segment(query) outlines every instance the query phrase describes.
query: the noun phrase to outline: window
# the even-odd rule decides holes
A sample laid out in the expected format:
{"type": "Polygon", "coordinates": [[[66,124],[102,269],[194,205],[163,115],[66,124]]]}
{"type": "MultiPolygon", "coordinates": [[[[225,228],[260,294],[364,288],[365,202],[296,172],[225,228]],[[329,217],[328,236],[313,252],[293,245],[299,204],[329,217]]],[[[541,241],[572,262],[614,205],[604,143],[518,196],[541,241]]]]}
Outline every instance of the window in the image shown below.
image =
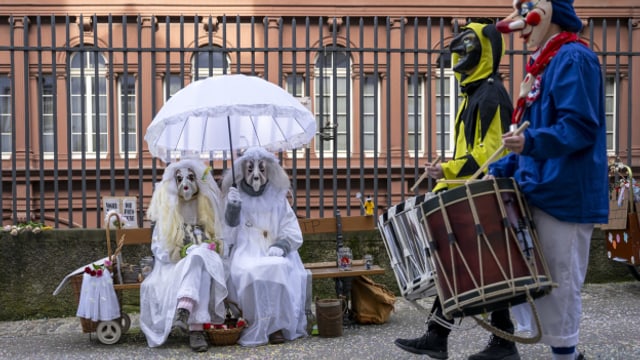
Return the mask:
{"type": "Polygon", "coordinates": [[[378,82],[375,76],[371,74],[372,75],[365,75],[362,84],[362,92],[363,102],[362,106],[363,112],[362,116],[363,122],[361,131],[362,135],[363,147],[365,152],[372,152],[377,149],[380,149],[379,143],[377,148],[375,147],[378,140],[377,135],[379,131],[380,127],[377,116],[379,114],[378,103],[378,95],[376,92],[379,88],[378,82]]]}
{"type": "Polygon", "coordinates": [[[193,58],[193,67],[194,71],[193,76],[194,81],[205,78],[230,73],[230,60],[226,54],[222,52],[220,47],[214,47],[218,51],[213,51],[211,50],[198,52],[193,58]]]}
{"type": "Polygon", "coordinates": [[[425,141],[424,137],[424,121],[423,117],[424,111],[424,103],[423,99],[424,89],[424,83],[423,78],[418,75],[409,76],[408,83],[408,101],[407,105],[408,119],[408,129],[407,148],[411,155],[420,156],[418,155],[424,153],[424,145],[425,141]]]}
{"type": "Polygon", "coordinates": [[[611,152],[615,152],[617,146],[616,125],[616,94],[615,75],[607,75],[605,79],[605,106],[606,126],[607,146],[607,150],[611,152]]]}
{"type": "Polygon", "coordinates": [[[53,154],[54,150],[54,140],[55,142],[54,133],[54,108],[53,77],[52,75],[45,75],[39,79],[41,105],[41,126],[40,130],[42,135],[42,150],[44,153],[53,154]]]}
{"type": "MultiPolygon", "coordinates": [[[[285,80],[286,91],[293,96],[299,99],[303,105],[311,111],[311,102],[309,98],[305,96],[305,77],[301,74],[287,74],[285,80]]],[[[297,158],[301,158],[305,156],[305,152],[302,148],[295,152],[297,158]]],[[[286,151],[288,157],[293,157],[293,151],[286,151]]]]}
{"type": "Polygon", "coordinates": [[[453,153],[455,145],[454,135],[455,119],[455,112],[457,108],[457,102],[459,98],[456,94],[456,81],[452,71],[446,68],[441,77],[435,78],[435,83],[436,95],[435,99],[436,117],[436,149],[445,151],[445,153],[450,155],[453,153]]]}
{"type": "Polygon", "coordinates": [[[295,97],[304,97],[305,83],[303,75],[299,74],[288,74],[286,77],[286,91],[295,97]]]}
{"type": "Polygon", "coordinates": [[[137,150],[137,122],[135,77],[132,74],[127,76],[121,76],[119,79],[119,89],[120,93],[119,100],[119,139],[120,153],[128,152],[135,153],[137,150]]]}
{"type": "Polygon", "coordinates": [[[335,146],[339,152],[345,152],[348,140],[347,135],[351,125],[348,116],[351,110],[347,108],[350,100],[350,95],[347,91],[350,78],[348,72],[350,65],[350,59],[345,52],[329,52],[319,55],[315,62],[314,99],[314,106],[315,114],[321,134],[315,143],[318,151],[320,142],[323,141],[323,151],[332,152],[335,146]]]}
{"type": "Polygon", "coordinates": [[[100,54],[88,52],[74,54],[71,59],[70,75],[71,109],[71,136],[70,143],[72,152],[77,156],[78,153],[86,153],[94,156],[99,152],[106,155],[108,142],[107,137],[107,111],[106,72],[104,57],[100,54]]]}
{"type": "Polygon", "coordinates": [[[0,141],[1,151],[4,153],[11,153],[12,149],[12,118],[11,95],[11,83],[10,78],[6,75],[0,75],[0,141]]]}
{"type": "Polygon", "coordinates": [[[165,102],[181,89],[183,85],[181,77],[179,74],[169,74],[165,79],[166,84],[163,88],[163,97],[165,100],[165,102]]]}

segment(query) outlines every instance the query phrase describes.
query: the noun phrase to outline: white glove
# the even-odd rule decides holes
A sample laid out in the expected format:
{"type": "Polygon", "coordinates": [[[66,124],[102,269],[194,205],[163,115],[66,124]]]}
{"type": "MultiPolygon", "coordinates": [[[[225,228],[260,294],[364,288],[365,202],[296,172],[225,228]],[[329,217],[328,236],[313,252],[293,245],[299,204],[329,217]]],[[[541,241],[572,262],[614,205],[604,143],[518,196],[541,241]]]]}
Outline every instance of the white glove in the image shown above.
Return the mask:
{"type": "Polygon", "coordinates": [[[239,192],[237,188],[235,187],[230,187],[228,193],[227,197],[228,201],[235,204],[239,204],[241,201],[239,192]]]}
{"type": "Polygon", "coordinates": [[[281,248],[274,246],[273,246],[269,248],[268,252],[268,256],[272,256],[281,257],[284,255],[284,250],[281,248]]]}

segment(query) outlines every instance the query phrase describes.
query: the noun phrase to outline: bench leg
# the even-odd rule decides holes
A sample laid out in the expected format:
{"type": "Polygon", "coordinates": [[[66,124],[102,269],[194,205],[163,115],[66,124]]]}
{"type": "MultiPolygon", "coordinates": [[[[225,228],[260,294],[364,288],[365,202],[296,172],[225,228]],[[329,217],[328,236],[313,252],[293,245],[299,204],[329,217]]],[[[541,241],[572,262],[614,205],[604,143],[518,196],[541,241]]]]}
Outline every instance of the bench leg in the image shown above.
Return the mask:
{"type": "Polygon", "coordinates": [[[343,312],[343,325],[348,326],[354,323],[352,316],[351,301],[352,277],[343,277],[339,278],[335,278],[336,285],[336,293],[338,297],[345,300],[345,308],[343,312]]]}
{"type": "Polygon", "coordinates": [[[310,270],[306,270],[307,274],[306,293],[305,308],[305,312],[307,323],[306,331],[308,335],[312,335],[313,326],[316,322],[316,318],[312,310],[313,297],[312,290],[312,273],[310,270]]]}

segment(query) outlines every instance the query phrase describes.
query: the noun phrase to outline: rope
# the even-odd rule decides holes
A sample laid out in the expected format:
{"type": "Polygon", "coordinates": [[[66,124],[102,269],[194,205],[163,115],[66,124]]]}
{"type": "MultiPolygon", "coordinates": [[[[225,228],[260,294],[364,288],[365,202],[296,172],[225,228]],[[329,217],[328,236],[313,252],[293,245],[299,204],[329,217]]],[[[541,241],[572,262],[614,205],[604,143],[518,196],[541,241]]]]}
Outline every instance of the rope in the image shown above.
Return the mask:
{"type": "Polygon", "coordinates": [[[539,316],[532,297],[531,296],[528,287],[526,290],[527,300],[531,307],[535,322],[537,331],[537,335],[530,337],[525,337],[516,335],[497,328],[485,320],[481,319],[476,316],[472,316],[478,325],[494,334],[495,335],[500,337],[509,341],[516,342],[524,344],[533,344],[538,342],[541,338],[541,326],[539,316]]]}

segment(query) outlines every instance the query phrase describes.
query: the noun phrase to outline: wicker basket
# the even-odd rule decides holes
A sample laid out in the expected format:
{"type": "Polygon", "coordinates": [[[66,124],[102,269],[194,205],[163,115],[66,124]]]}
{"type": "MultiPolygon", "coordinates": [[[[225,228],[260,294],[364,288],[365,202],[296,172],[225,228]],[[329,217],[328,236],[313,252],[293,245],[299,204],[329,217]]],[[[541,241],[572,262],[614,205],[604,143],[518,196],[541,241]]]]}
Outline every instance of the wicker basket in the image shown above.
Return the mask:
{"type": "Polygon", "coordinates": [[[225,324],[229,328],[225,329],[216,329],[212,327],[206,330],[211,344],[217,346],[227,346],[236,344],[242,332],[248,325],[245,319],[245,323],[242,327],[237,327],[237,320],[242,317],[242,311],[235,302],[225,300],[226,313],[225,320],[225,324]]]}
{"type": "MultiPolygon", "coordinates": [[[[83,274],[82,274],[71,277],[71,283],[76,299],[76,303],[80,304],[79,303],[82,285],[83,279],[83,274]]],[[[85,318],[80,318],[83,333],[90,333],[95,332],[97,328],[98,322],[85,318]]]]}

